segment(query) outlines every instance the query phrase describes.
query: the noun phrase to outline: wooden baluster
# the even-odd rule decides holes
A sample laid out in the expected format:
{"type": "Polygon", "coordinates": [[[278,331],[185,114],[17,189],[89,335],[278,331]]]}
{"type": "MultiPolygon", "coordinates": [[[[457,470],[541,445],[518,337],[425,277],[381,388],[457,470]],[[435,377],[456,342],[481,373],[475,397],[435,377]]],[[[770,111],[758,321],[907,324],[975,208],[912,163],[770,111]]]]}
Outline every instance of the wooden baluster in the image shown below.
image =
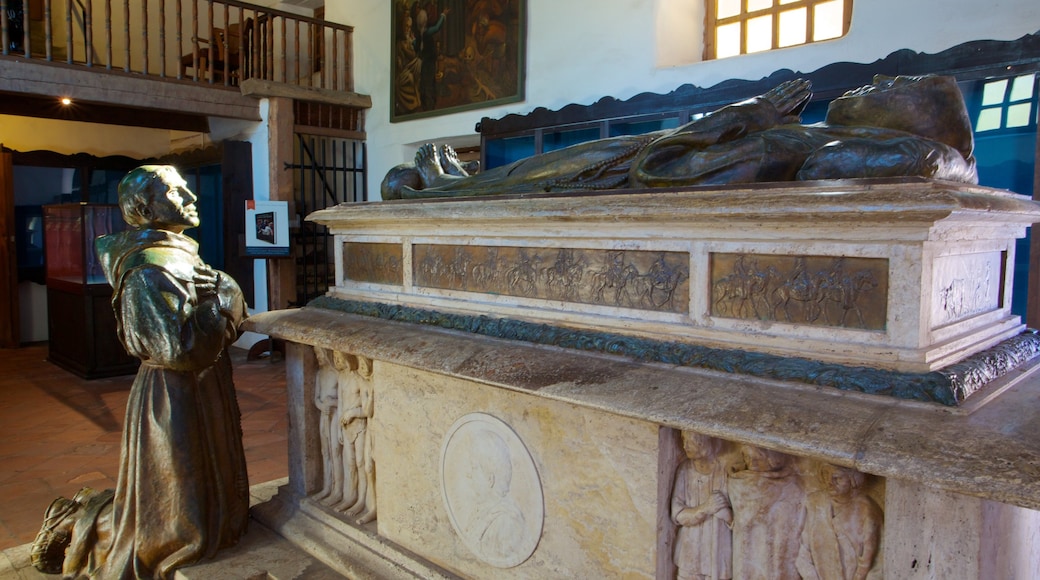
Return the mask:
{"type": "Polygon", "coordinates": [[[315,24],[315,34],[317,46],[314,57],[317,59],[319,78],[319,86],[322,88],[326,88],[326,84],[325,63],[323,62],[324,52],[324,27],[319,24],[315,24]]]}
{"type": "MultiPolygon", "coordinates": [[[[111,70],[112,68],[113,47],[112,24],[112,15],[111,0],[105,0],[105,25],[106,47],[106,69],[111,70]]],[[[49,6],[50,0],[46,0],[49,6]]]]}
{"type": "Polygon", "coordinates": [[[159,18],[160,22],[159,37],[160,78],[166,78],[166,5],[165,0],[159,0],[159,18]]]}
{"type": "Polygon", "coordinates": [[[223,19],[223,23],[224,32],[221,39],[222,45],[222,55],[224,86],[230,86],[230,57],[228,36],[231,31],[231,26],[229,18],[229,5],[223,4],[224,8],[223,19]]]}
{"type": "Polygon", "coordinates": [[[270,80],[274,80],[274,45],[273,41],[274,27],[274,21],[275,15],[269,13],[266,25],[267,32],[266,35],[265,44],[267,56],[266,55],[265,79],[270,80]]]}
{"type": "Polygon", "coordinates": [[[262,78],[262,74],[259,67],[260,63],[260,52],[261,34],[260,30],[261,22],[261,14],[257,11],[253,12],[254,17],[251,53],[252,51],[251,68],[251,77],[258,77],[262,78]]]}
{"type": "Polygon", "coordinates": [[[282,17],[281,20],[281,57],[282,79],[283,83],[287,82],[287,69],[286,42],[287,44],[286,35],[286,18],[282,17]]]}
{"type": "Polygon", "coordinates": [[[337,42],[339,30],[332,29],[332,36],[329,48],[331,52],[331,87],[334,91],[338,89],[338,47],[337,42]]]}
{"type": "Polygon", "coordinates": [[[44,5],[44,20],[46,52],[46,61],[53,61],[53,35],[51,17],[51,0],[45,0],[44,5]]]}
{"type": "Polygon", "coordinates": [[[353,54],[352,29],[344,31],[344,64],[345,90],[350,91],[354,91],[353,76],[353,54]]]}
{"type": "Polygon", "coordinates": [[[246,73],[246,52],[245,54],[247,28],[246,27],[246,20],[244,10],[241,6],[238,6],[238,20],[239,25],[238,46],[237,56],[238,62],[236,63],[239,77],[238,85],[247,78],[246,73]]]}
{"type": "Polygon", "coordinates": [[[144,74],[148,74],[149,70],[148,39],[148,2],[146,1],[141,2],[142,10],[142,18],[143,24],[142,29],[143,51],[143,66],[141,70],[144,74]]]}
{"type": "Polygon", "coordinates": [[[302,70],[300,60],[300,26],[301,22],[298,20],[294,20],[294,54],[296,55],[294,73],[297,80],[296,82],[299,83],[302,76],[302,70]]]}
{"type": "Polygon", "coordinates": [[[214,12],[213,1],[208,1],[208,29],[211,37],[208,44],[208,55],[207,64],[208,82],[213,85],[214,82],[214,70],[215,48],[216,39],[212,38],[214,18],[214,12]]]}
{"type": "Polygon", "coordinates": [[[130,72],[131,68],[131,51],[130,46],[131,42],[130,27],[130,9],[129,4],[130,0],[123,0],[124,4],[124,54],[124,72],[130,72]]]}
{"type": "Polygon", "coordinates": [[[175,5],[175,17],[177,25],[176,34],[175,34],[177,50],[176,52],[178,60],[177,79],[182,79],[184,66],[181,60],[183,57],[183,33],[182,35],[183,17],[182,0],[176,0],[175,5]]]}
{"type": "Polygon", "coordinates": [[[197,82],[199,78],[199,60],[198,23],[198,2],[196,0],[192,2],[192,37],[193,73],[192,80],[197,82]]]}
{"type": "Polygon", "coordinates": [[[31,58],[30,33],[30,9],[25,0],[23,0],[23,45],[25,58],[31,58]]]}
{"type": "Polygon", "coordinates": [[[7,0],[0,0],[0,41],[2,41],[2,48],[0,51],[3,55],[9,55],[9,32],[8,23],[7,0]]]}
{"type": "Polygon", "coordinates": [[[89,68],[93,66],[93,56],[94,52],[93,47],[93,0],[86,0],[86,5],[84,19],[85,23],[84,30],[84,39],[86,58],[86,64],[89,68]]]}
{"type": "Polygon", "coordinates": [[[72,1],[66,0],[66,40],[67,56],[66,60],[67,64],[73,64],[73,49],[74,43],[73,39],[72,16],[72,1]]]}

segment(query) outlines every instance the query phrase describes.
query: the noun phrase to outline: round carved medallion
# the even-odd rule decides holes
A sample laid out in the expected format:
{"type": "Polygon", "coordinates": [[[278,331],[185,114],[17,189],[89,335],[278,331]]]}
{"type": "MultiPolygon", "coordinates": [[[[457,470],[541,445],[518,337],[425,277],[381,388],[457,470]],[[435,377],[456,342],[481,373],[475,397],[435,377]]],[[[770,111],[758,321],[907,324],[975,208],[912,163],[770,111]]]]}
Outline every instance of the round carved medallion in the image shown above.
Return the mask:
{"type": "Polygon", "coordinates": [[[465,545],[483,562],[499,568],[510,568],[525,562],[534,551],[540,539],[544,515],[542,488],[533,459],[518,435],[505,423],[493,416],[481,413],[470,413],[457,420],[445,436],[441,452],[442,496],[453,527],[465,545]]]}

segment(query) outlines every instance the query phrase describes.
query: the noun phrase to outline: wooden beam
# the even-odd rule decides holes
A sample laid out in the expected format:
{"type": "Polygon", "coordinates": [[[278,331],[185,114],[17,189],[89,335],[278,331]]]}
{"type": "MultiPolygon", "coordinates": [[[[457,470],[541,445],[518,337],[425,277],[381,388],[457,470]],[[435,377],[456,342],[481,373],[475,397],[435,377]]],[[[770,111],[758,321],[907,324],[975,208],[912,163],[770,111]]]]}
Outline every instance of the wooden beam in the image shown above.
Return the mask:
{"type": "Polygon", "coordinates": [[[242,94],[256,98],[283,97],[299,100],[330,104],[363,109],[369,109],[372,105],[371,96],[352,92],[300,86],[251,78],[242,82],[241,87],[242,94]]]}
{"type": "Polygon", "coordinates": [[[259,104],[256,99],[245,96],[234,90],[172,79],[163,80],[112,71],[53,63],[40,64],[36,61],[0,57],[0,78],[4,79],[3,90],[9,94],[47,96],[55,98],[66,97],[81,102],[156,111],[182,113],[190,110],[195,116],[216,117],[260,121],[259,104]]]}
{"type": "Polygon", "coordinates": [[[55,97],[43,97],[10,93],[0,93],[0,114],[70,121],[195,132],[209,133],[209,119],[204,115],[173,111],[119,107],[104,103],[97,103],[76,100],[69,106],[62,106],[55,97]]]}

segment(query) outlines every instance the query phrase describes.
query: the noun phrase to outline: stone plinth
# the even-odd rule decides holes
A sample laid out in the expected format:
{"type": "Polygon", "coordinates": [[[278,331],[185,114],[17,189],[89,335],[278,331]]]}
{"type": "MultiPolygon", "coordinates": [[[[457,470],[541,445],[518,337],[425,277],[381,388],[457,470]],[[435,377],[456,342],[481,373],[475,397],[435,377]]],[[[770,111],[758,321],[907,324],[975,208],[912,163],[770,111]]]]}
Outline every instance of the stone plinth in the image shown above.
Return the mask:
{"type": "Polygon", "coordinates": [[[264,313],[247,321],[248,329],[289,341],[290,481],[253,515],[339,572],[352,577],[429,578],[675,578],[678,573],[726,578],[953,578],[1032,577],[1040,573],[1040,405],[1040,340],[1009,312],[1015,241],[1040,214],[1036,203],[1006,192],[918,179],[594,195],[554,195],[339,206],[310,216],[336,233],[337,285],[303,309],[264,313]]]}
{"type": "Polygon", "coordinates": [[[1022,196],[980,187],[920,180],[775,185],[667,192],[541,196],[343,205],[314,213],[308,219],[329,227],[336,236],[337,280],[330,294],[336,298],[394,304],[441,312],[489,316],[643,337],[661,337],[703,345],[912,372],[934,371],[1022,332],[1023,325],[1010,311],[1015,242],[1040,215],[1040,207],[1022,196]]]}
{"type": "Polygon", "coordinates": [[[1033,526],[1040,518],[1040,431],[1040,374],[1029,364],[998,380],[1002,394],[972,411],[779,381],[652,363],[639,363],[618,357],[535,345],[312,308],[262,314],[250,320],[251,330],[288,339],[290,406],[290,483],[260,515],[264,522],[346,575],[363,569],[378,577],[512,578],[593,577],[674,578],[672,551],[676,529],[667,512],[676,470],[682,455],[677,432],[688,430],[722,439],[731,452],[747,445],[775,450],[789,457],[806,495],[821,488],[813,474],[820,464],[844,465],[867,474],[866,494],[885,512],[882,549],[875,558],[875,577],[922,577],[939,569],[945,578],[985,578],[991,570],[1027,578],[1040,566],[1033,526]],[[468,546],[465,529],[457,530],[444,497],[443,449],[459,421],[476,413],[500,420],[521,442],[535,468],[543,501],[543,525],[534,551],[517,566],[498,568],[468,546]],[[376,522],[356,527],[350,517],[315,500],[324,475],[314,394],[318,369],[314,346],[371,358],[376,407],[370,426],[375,440],[377,516],[376,522]]]}

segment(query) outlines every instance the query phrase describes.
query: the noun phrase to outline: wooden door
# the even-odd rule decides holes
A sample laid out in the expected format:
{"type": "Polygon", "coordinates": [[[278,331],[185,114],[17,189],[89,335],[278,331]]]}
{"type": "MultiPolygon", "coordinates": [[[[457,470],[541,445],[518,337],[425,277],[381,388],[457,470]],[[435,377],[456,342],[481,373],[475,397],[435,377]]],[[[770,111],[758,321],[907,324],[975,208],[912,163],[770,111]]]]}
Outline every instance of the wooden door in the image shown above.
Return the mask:
{"type": "Polygon", "coordinates": [[[0,150],[0,348],[18,348],[20,340],[19,300],[16,251],[13,170],[13,161],[11,152],[0,150]]]}

